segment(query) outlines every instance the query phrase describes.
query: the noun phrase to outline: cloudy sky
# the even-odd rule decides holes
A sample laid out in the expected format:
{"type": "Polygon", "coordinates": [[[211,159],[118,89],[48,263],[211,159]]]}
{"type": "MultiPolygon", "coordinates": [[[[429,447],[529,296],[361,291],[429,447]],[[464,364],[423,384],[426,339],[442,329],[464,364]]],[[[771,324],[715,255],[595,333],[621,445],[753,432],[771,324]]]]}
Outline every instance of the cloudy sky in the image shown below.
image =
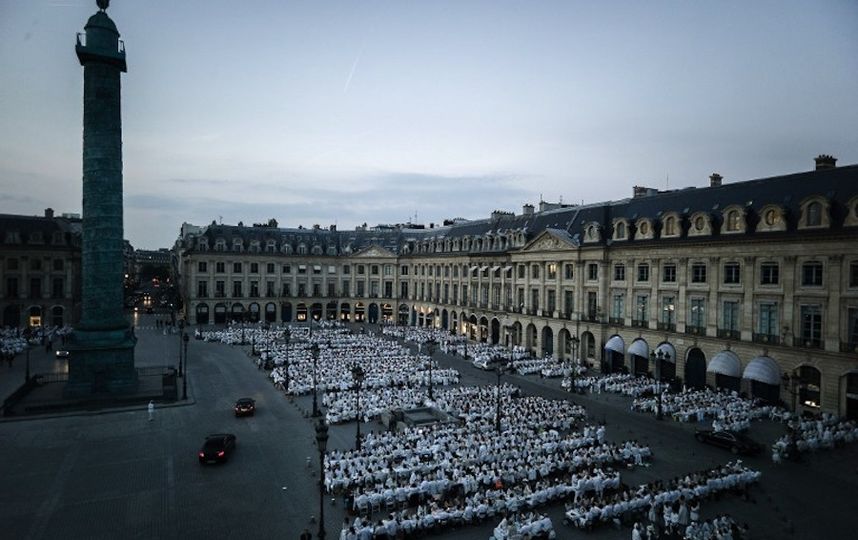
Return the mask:
{"type": "MultiPolygon", "coordinates": [[[[264,221],[273,216],[286,226],[338,223],[340,228],[413,219],[426,223],[452,217],[481,218],[497,208],[520,211],[521,203],[555,200],[591,202],[628,197],[634,184],[662,187],[704,186],[710,173],[718,170],[728,182],[811,169],[817,153],[832,153],[844,164],[858,164],[858,1],[794,1],[419,1],[286,2],[279,0],[114,0],[109,10],[126,43],[128,71],[123,77],[123,122],[126,237],[138,248],[171,246],[183,221],[199,224],[264,221]]],[[[94,0],[0,0],[0,212],[37,214],[50,205],[58,212],[80,212],[82,72],[74,53],[74,37],[96,8],[94,0]]]]}

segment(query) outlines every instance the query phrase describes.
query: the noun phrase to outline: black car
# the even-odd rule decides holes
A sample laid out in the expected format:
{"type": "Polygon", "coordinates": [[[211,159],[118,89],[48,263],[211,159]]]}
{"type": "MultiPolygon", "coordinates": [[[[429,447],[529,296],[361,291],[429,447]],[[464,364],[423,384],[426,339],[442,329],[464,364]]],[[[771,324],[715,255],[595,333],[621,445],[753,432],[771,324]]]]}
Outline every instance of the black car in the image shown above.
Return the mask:
{"type": "Polygon", "coordinates": [[[207,436],[198,456],[201,464],[214,463],[222,463],[229,459],[236,446],[236,436],[233,434],[212,434],[207,436]]]}
{"type": "Polygon", "coordinates": [[[253,416],[255,412],[255,401],[251,398],[241,398],[236,401],[234,408],[235,414],[236,417],[243,416],[253,416]]]}
{"type": "Polygon", "coordinates": [[[761,445],[746,436],[738,433],[727,431],[697,430],[695,434],[696,439],[701,442],[728,449],[734,454],[744,454],[751,455],[759,453],[762,449],[761,445]]]}

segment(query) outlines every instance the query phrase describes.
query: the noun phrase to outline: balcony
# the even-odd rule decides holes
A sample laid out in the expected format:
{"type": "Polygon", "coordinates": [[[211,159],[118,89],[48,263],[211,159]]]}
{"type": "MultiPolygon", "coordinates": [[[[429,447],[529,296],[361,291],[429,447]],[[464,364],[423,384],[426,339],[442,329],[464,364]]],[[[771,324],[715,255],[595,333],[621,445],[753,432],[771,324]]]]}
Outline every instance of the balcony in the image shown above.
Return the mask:
{"type": "Polygon", "coordinates": [[[675,323],[665,322],[658,322],[657,325],[657,329],[663,331],[675,332],[676,331],[676,327],[675,323]]]}
{"type": "Polygon", "coordinates": [[[698,326],[686,325],[685,333],[693,335],[706,335],[706,327],[702,326],[698,326]]]}
{"type": "Polygon", "coordinates": [[[600,322],[596,313],[587,313],[582,315],[582,320],[586,322],[600,322]]]}
{"type": "Polygon", "coordinates": [[[645,320],[636,320],[632,319],[631,326],[634,328],[648,328],[648,322],[645,320]]]}
{"type": "Polygon", "coordinates": [[[624,324],[624,318],[620,317],[610,317],[609,320],[610,324],[619,326],[623,326],[624,324]]]}
{"type": "Polygon", "coordinates": [[[780,344],[781,341],[780,336],[774,335],[753,333],[752,338],[753,342],[763,344],[780,344]]]}
{"type": "Polygon", "coordinates": [[[727,339],[732,339],[736,340],[740,339],[740,331],[738,330],[723,329],[719,328],[717,332],[717,337],[727,339]]]}
{"type": "Polygon", "coordinates": [[[225,298],[225,296],[226,296],[224,291],[215,291],[214,293],[214,297],[217,298],[225,298]]]}
{"type": "Polygon", "coordinates": [[[821,349],[825,346],[822,340],[818,338],[809,338],[799,337],[796,341],[796,346],[813,349],[821,349]]]}
{"type": "Polygon", "coordinates": [[[840,342],[840,348],[841,352],[848,353],[858,353],[858,343],[854,342],[840,342]]]}

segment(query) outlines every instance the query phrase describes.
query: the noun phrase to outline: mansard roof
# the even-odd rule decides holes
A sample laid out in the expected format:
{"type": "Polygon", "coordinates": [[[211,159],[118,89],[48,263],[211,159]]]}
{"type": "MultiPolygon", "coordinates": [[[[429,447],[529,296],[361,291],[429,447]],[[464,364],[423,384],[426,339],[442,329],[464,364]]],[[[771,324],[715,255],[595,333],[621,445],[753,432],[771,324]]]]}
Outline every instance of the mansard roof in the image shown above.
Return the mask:
{"type": "Polygon", "coordinates": [[[81,219],[60,217],[31,216],[8,214],[0,214],[0,233],[18,232],[19,241],[7,242],[7,234],[0,234],[0,245],[12,245],[19,246],[31,244],[30,240],[32,232],[41,233],[42,241],[36,245],[51,244],[54,233],[59,232],[63,233],[64,241],[69,241],[71,236],[79,236],[81,231],[81,219]]]}

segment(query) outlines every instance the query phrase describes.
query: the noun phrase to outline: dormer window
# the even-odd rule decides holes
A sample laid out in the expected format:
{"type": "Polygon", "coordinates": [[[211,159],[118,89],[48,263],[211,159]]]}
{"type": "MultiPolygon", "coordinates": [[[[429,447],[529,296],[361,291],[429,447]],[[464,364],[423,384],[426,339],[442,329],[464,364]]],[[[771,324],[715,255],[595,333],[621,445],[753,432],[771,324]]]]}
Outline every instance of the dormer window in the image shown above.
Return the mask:
{"type": "Polygon", "coordinates": [[[830,226],[829,204],[827,200],[820,196],[816,196],[807,199],[802,202],[801,211],[801,218],[799,224],[799,228],[824,228],[830,226]]]}
{"type": "Polygon", "coordinates": [[[60,231],[55,231],[52,236],[52,244],[57,245],[63,245],[65,242],[65,238],[64,234],[60,231]]]}
{"type": "Polygon", "coordinates": [[[624,222],[620,222],[617,226],[616,233],[616,237],[619,239],[625,239],[626,235],[626,227],[624,222]]]}
{"type": "Polygon", "coordinates": [[[276,241],[274,240],[268,240],[266,246],[266,252],[271,253],[275,253],[276,251],[276,241]]]}
{"type": "Polygon", "coordinates": [[[740,224],[740,217],[739,212],[735,210],[731,210],[727,215],[727,230],[731,232],[735,232],[739,230],[740,224]]]}
{"type": "Polygon", "coordinates": [[[239,252],[243,251],[243,241],[239,239],[234,239],[233,242],[233,251],[237,251],[239,252]]]}
{"type": "Polygon", "coordinates": [[[816,202],[812,202],[807,206],[806,215],[807,213],[806,221],[806,225],[810,227],[816,226],[820,226],[822,223],[822,207],[820,203],[816,202]]]}
{"type": "Polygon", "coordinates": [[[5,234],[5,240],[4,240],[6,244],[20,244],[20,237],[19,232],[15,231],[7,231],[5,234]]]}
{"type": "Polygon", "coordinates": [[[336,256],[337,252],[337,250],[335,246],[332,245],[327,248],[327,255],[332,256],[336,256]]]}
{"type": "Polygon", "coordinates": [[[224,239],[218,239],[216,240],[215,249],[217,251],[225,251],[226,249],[226,243],[224,239]]]}
{"type": "Polygon", "coordinates": [[[736,204],[725,209],[723,215],[723,224],[721,230],[721,234],[736,234],[745,232],[746,223],[745,220],[745,213],[743,209],[736,204]]]}
{"type": "Polygon", "coordinates": [[[786,222],[783,208],[776,205],[766,205],[760,211],[760,216],[761,218],[757,226],[757,231],[761,232],[780,231],[786,231],[786,222]]]}
{"type": "Polygon", "coordinates": [[[307,248],[305,244],[301,242],[298,246],[297,253],[300,255],[306,255],[307,253],[307,248]]]}
{"type": "Polygon", "coordinates": [[[621,218],[614,221],[613,226],[613,240],[626,240],[628,237],[628,226],[626,218],[621,218]]]}
{"type": "Polygon", "coordinates": [[[676,234],[675,229],[676,228],[675,223],[675,219],[672,217],[668,217],[665,222],[665,234],[668,236],[673,236],[676,234]]]}
{"type": "Polygon", "coordinates": [[[858,226],[858,197],[855,197],[847,203],[847,214],[843,225],[847,227],[854,226],[858,226]]]}
{"type": "Polygon", "coordinates": [[[208,245],[208,239],[206,238],[199,238],[197,244],[197,248],[201,251],[207,251],[209,246],[208,245]]]}
{"type": "Polygon", "coordinates": [[[321,255],[323,251],[321,246],[317,244],[312,247],[311,251],[313,255],[321,255]]]}
{"type": "Polygon", "coordinates": [[[670,212],[663,216],[661,237],[680,237],[680,232],[679,217],[676,212],[670,212]]]}

